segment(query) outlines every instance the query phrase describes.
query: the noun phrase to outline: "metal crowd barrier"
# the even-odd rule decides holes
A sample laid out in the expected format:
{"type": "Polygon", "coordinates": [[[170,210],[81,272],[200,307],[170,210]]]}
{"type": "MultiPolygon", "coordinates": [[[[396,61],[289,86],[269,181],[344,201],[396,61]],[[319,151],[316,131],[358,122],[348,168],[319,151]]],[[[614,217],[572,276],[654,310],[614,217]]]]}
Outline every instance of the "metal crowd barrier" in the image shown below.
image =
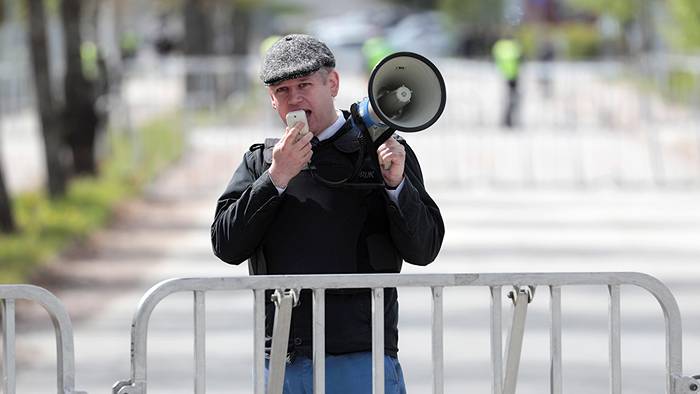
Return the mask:
{"type": "Polygon", "coordinates": [[[666,343],[666,394],[697,393],[699,383],[693,378],[682,374],[682,339],[680,311],[674,297],[666,286],[653,277],[638,273],[505,273],[500,274],[428,274],[424,275],[400,274],[282,276],[267,276],[173,279],[162,282],[149,290],[142,299],[133,319],[131,338],[131,376],[129,380],[117,382],[113,387],[113,394],[145,394],[147,390],[147,339],[149,319],[155,307],[165,298],[173,293],[193,292],[194,300],[195,394],[205,393],[205,295],[207,291],[253,290],[254,296],[254,344],[253,385],[255,394],[265,394],[264,367],[264,305],[265,289],[280,290],[276,295],[293,295],[284,289],[311,289],[313,293],[313,342],[314,394],[325,393],[325,289],[368,288],[372,290],[372,313],[373,393],[383,393],[384,375],[383,361],[384,349],[383,323],[384,313],[383,287],[424,287],[432,289],[432,359],[433,393],[441,394],[444,390],[443,361],[443,288],[448,287],[489,287],[491,295],[490,321],[492,384],[492,393],[497,394],[514,393],[522,334],[514,328],[511,334],[509,353],[506,362],[505,380],[502,344],[502,287],[514,286],[516,290],[513,294],[515,305],[513,325],[524,324],[526,303],[517,303],[525,293],[531,299],[537,286],[549,287],[551,320],[550,335],[550,394],[562,394],[561,291],[562,286],[595,285],[607,286],[609,290],[609,341],[610,393],[620,394],[622,389],[621,370],[620,285],[633,285],[643,288],[656,298],[664,312],[666,343]]]}
{"type": "Polygon", "coordinates": [[[41,305],[48,313],[52,321],[56,335],[57,355],[57,394],[87,394],[83,391],[75,391],[74,345],[72,323],[62,303],[53,294],[42,288],[30,285],[0,285],[0,306],[2,317],[3,346],[2,371],[2,392],[6,394],[16,394],[16,366],[15,353],[16,323],[15,318],[16,300],[21,299],[32,301],[41,305]]]}

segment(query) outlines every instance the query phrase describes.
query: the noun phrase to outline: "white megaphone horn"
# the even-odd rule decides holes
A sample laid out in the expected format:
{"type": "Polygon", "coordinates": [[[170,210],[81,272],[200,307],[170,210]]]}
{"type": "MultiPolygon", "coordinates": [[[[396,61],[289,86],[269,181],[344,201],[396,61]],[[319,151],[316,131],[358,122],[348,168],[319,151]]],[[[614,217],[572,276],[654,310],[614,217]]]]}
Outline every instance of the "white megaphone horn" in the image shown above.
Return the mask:
{"type": "Polygon", "coordinates": [[[398,52],[387,56],[375,66],[370,76],[368,87],[368,97],[359,103],[358,112],[373,142],[378,145],[390,137],[394,130],[406,132],[415,132],[423,130],[431,126],[441,115],[444,109],[446,101],[446,90],[444,80],[436,66],[430,61],[421,55],[410,52],[398,52]]]}

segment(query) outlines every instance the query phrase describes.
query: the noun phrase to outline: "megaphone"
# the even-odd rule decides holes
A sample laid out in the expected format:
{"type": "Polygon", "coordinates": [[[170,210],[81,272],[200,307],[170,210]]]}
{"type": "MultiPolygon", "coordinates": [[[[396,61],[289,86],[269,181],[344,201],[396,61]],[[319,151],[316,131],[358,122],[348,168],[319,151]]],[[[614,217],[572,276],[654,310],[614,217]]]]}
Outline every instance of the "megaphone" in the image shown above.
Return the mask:
{"type": "Polygon", "coordinates": [[[368,86],[368,97],[362,100],[359,104],[358,112],[371,140],[377,145],[381,144],[396,130],[406,132],[415,132],[423,130],[429,127],[438,120],[444,109],[446,101],[446,90],[443,77],[435,65],[426,58],[418,54],[410,52],[396,52],[382,59],[374,68],[370,76],[368,86]]]}
{"type": "MultiPolygon", "coordinates": [[[[374,68],[369,79],[367,97],[351,106],[351,116],[349,120],[352,124],[350,138],[353,143],[345,145],[336,142],[336,146],[343,145],[343,150],[353,151],[352,147],[360,147],[352,173],[337,179],[325,176],[319,172],[323,167],[309,166],[313,176],[329,186],[362,187],[385,187],[381,174],[375,170],[379,165],[376,149],[396,131],[415,132],[423,130],[435,123],[442,114],[446,101],[446,90],[444,80],[436,66],[423,56],[410,52],[396,52],[382,59],[374,68]]],[[[383,164],[385,170],[390,169],[391,163],[383,164]]]]}

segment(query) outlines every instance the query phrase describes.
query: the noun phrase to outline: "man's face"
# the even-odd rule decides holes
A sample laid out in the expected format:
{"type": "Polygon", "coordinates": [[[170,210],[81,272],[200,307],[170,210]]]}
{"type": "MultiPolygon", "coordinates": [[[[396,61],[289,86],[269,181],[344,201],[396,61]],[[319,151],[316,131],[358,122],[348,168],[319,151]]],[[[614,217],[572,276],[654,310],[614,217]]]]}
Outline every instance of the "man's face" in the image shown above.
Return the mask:
{"type": "Polygon", "coordinates": [[[284,122],[288,112],[302,110],[306,112],[310,132],[316,135],[332,124],[337,118],[333,99],[338,94],[339,84],[339,76],[335,70],[321,70],[307,76],[283,81],[268,87],[272,105],[284,122]]]}

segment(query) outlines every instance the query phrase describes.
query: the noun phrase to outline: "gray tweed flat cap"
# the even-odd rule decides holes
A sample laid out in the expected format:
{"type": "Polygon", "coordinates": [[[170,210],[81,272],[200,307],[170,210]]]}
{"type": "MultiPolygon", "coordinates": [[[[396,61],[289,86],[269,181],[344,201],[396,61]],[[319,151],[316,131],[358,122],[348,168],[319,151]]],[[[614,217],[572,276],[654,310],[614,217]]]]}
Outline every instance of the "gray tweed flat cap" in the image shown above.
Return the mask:
{"type": "Polygon", "coordinates": [[[292,34],[283,37],[272,45],[267,52],[263,61],[260,72],[260,79],[267,85],[271,85],[285,80],[297,78],[307,75],[318,70],[322,67],[335,67],[335,60],[334,56],[328,47],[323,43],[312,36],[301,34],[292,34]]]}

